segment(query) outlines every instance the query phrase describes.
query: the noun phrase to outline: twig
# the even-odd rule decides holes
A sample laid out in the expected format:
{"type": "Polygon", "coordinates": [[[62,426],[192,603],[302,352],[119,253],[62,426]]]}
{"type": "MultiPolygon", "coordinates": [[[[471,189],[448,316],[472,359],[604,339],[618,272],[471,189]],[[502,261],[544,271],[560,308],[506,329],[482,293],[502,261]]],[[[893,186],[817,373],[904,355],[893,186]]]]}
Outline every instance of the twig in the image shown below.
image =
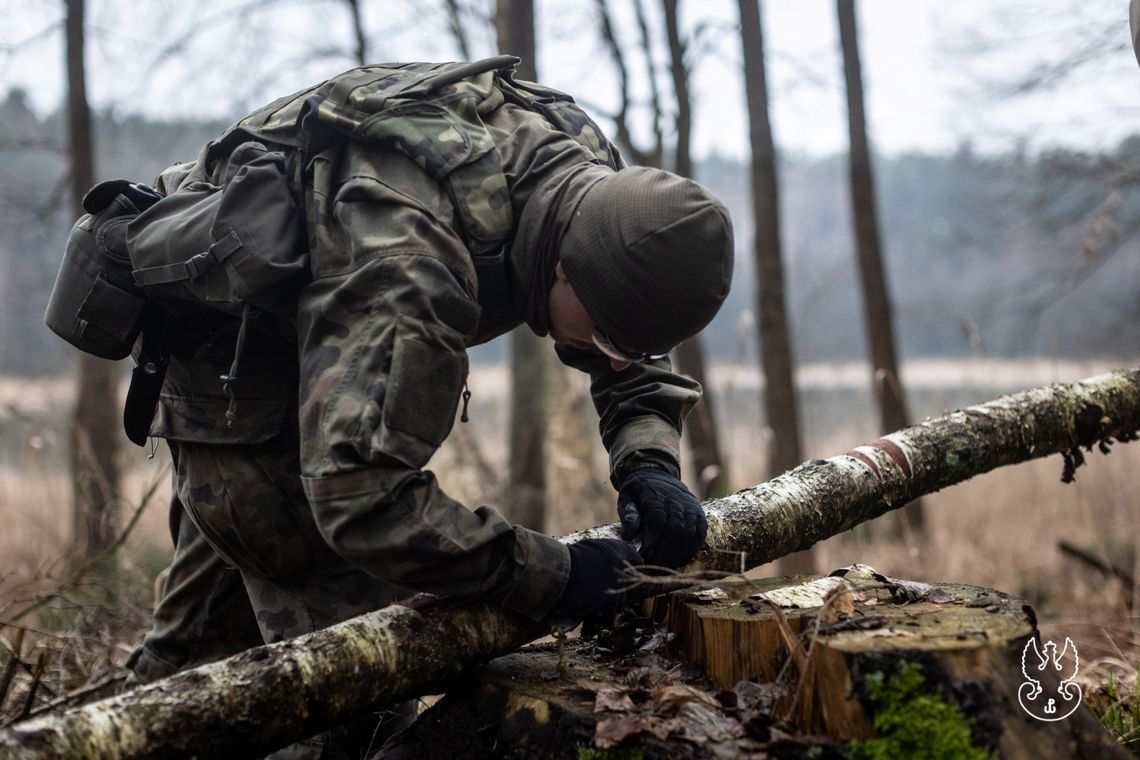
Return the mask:
{"type": "Polygon", "coordinates": [[[25,632],[23,629],[17,629],[12,648],[9,654],[9,658],[0,677],[0,711],[2,711],[6,697],[17,667],[20,662],[20,658],[25,632]]]}
{"type": "Polygon", "coordinates": [[[699,587],[704,588],[716,587],[722,589],[733,586],[751,587],[756,581],[744,578],[735,578],[736,573],[717,570],[702,570],[683,573],[669,567],[650,565],[628,566],[624,579],[629,582],[620,588],[619,592],[629,594],[633,598],[646,598],[685,588],[699,587]]]}
{"type": "Polygon", "coordinates": [[[1117,578],[1123,585],[1127,601],[1127,608],[1132,609],[1134,592],[1136,584],[1135,580],[1130,572],[1116,564],[1106,562],[1088,551],[1062,540],[1057,545],[1062,553],[1088,565],[1105,575],[1117,578]]]}
{"type": "Polygon", "coordinates": [[[448,27],[460,50],[462,60],[472,60],[471,55],[471,49],[462,19],[462,11],[457,0],[447,0],[446,4],[448,15],[448,27]]]}
{"type": "Polygon", "coordinates": [[[78,701],[107,687],[117,682],[124,680],[126,676],[125,672],[118,672],[106,676],[98,681],[63,695],[40,707],[28,713],[28,717],[34,717],[40,714],[53,711],[58,707],[78,701]]]}
{"type": "Polygon", "coordinates": [[[664,148],[664,141],[662,125],[663,115],[650,34],[645,12],[643,5],[643,0],[635,0],[634,6],[646,68],[646,73],[650,89],[650,104],[653,115],[653,146],[647,155],[652,163],[645,164],[651,166],[661,166],[663,162],[664,148]]]}
{"type": "Polygon", "coordinates": [[[32,675],[32,680],[22,709],[17,721],[24,720],[30,713],[33,705],[35,696],[42,679],[46,652],[41,651],[37,659],[35,668],[32,675]]]}
{"type": "MultiPolygon", "coordinates": [[[[606,0],[596,0],[596,6],[602,37],[618,74],[620,104],[618,113],[611,116],[615,124],[615,141],[629,156],[631,163],[638,165],[652,166],[655,156],[638,148],[634,143],[629,123],[629,112],[631,105],[629,89],[629,73],[624,54],[617,37],[606,0]]],[[[647,65],[650,70],[651,84],[655,84],[652,79],[652,61],[648,61],[647,65]]],[[[660,109],[658,104],[654,104],[655,112],[660,109]]]]}
{"type": "Polygon", "coordinates": [[[158,474],[145,493],[126,526],[117,539],[104,549],[84,562],[75,572],[56,589],[46,594],[17,612],[9,620],[0,621],[0,628],[13,624],[61,595],[76,584],[86,571],[117,551],[129,536],[139,521],[144,511],[169,473],[169,464],[158,473],[158,474]]]}

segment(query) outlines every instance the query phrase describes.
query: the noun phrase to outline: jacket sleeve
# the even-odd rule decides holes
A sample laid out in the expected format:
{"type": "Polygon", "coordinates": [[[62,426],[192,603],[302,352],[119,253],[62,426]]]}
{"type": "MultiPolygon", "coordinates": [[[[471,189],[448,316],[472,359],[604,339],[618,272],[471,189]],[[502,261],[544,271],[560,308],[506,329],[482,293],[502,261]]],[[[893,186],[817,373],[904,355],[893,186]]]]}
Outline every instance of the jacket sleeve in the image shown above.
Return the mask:
{"type": "MultiPolygon", "coordinates": [[[[302,291],[299,306],[301,465],[305,491],[325,540],[342,556],[378,578],[417,591],[487,599],[538,621],[553,607],[569,575],[569,552],[557,540],[512,524],[489,506],[470,510],[444,493],[426,464],[450,431],[467,371],[466,346],[480,316],[463,247],[449,227],[428,214],[435,204],[428,195],[414,203],[388,178],[401,175],[395,158],[386,165],[385,182],[370,174],[349,178],[317,217],[312,282],[302,291]]],[[[415,182],[416,173],[408,170],[408,182],[415,182]]]]}
{"type": "Polygon", "coordinates": [[[680,477],[680,436],[684,419],[701,397],[702,390],[699,384],[690,378],[673,372],[668,356],[652,362],[636,363],[621,371],[615,371],[607,358],[593,351],[556,344],[556,352],[563,363],[587,373],[591,378],[591,394],[600,418],[599,427],[603,443],[610,455],[610,478],[615,488],[619,488],[626,475],[640,467],[653,466],[680,477]]]}

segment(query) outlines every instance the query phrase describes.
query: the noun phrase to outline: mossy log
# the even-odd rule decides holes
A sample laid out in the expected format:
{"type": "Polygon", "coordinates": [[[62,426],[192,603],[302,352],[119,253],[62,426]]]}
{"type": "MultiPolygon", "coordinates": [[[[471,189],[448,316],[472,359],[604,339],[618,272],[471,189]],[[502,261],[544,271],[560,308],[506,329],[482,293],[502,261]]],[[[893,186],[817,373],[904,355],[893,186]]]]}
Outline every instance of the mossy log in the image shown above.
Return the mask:
{"type": "MultiPolygon", "coordinates": [[[[268,751],[411,697],[438,692],[476,664],[511,651],[546,632],[543,627],[487,605],[446,603],[423,609],[393,606],[297,639],[261,647],[106,700],[20,723],[0,732],[0,758],[33,758],[230,756],[268,751]]],[[[708,542],[697,563],[705,567],[737,570],[771,561],[901,506],[919,496],[1004,465],[1066,451],[1066,471],[1079,462],[1079,446],[1106,445],[1111,439],[1132,440],[1140,428],[1140,370],[1113,372],[1077,383],[1050,385],[932,419],[836,457],[809,462],[765,484],[705,504],[709,517],[708,542]]],[[[618,534],[616,525],[580,532],[566,539],[618,534]]]]}
{"type": "Polygon", "coordinates": [[[715,688],[729,688],[743,680],[784,681],[790,685],[774,712],[806,732],[846,741],[868,741],[903,746],[918,739],[921,752],[944,757],[934,745],[957,732],[963,756],[996,755],[1002,758],[1125,758],[1130,757],[1082,706],[1075,690],[1060,694],[1057,671],[1022,664],[1028,646],[1039,641],[1033,610],[1021,600],[981,587],[951,584],[922,584],[885,578],[857,565],[843,577],[774,579],[670,595],[665,625],[676,634],[679,659],[703,666],[715,688]],[[1031,701],[1026,699],[1026,671],[1038,678],[1042,691],[1031,701]],[[1059,711],[1048,715],[1050,697],[1059,711]]]}

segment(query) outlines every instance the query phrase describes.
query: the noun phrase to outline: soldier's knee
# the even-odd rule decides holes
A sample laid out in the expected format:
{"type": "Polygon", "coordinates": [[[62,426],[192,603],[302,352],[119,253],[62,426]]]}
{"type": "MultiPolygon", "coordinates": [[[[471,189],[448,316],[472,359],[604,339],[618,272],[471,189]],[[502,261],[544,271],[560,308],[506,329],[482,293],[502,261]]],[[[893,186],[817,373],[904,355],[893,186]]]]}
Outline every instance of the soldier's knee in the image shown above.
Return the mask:
{"type": "Polygon", "coordinates": [[[135,649],[127,660],[126,667],[128,672],[122,688],[128,690],[168,677],[178,672],[180,668],[176,665],[166,661],[148,649],[144,646],[140,646],[135,649]]]}

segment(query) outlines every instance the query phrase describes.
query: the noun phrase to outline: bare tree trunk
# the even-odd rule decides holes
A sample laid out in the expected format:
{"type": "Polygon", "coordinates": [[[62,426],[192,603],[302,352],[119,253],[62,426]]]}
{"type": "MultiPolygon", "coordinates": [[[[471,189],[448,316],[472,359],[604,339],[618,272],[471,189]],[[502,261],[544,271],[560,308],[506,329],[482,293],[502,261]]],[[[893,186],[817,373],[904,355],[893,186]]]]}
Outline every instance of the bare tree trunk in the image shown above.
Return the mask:
{"type": "MultiPolygon", "coordinates": [[[[114,537],[116,502],[119,491],[119,473],[117,458],[120,423],[118,417],[118,369],[115,363],[82,353],[79,360],[77,402],[71,433],[71,464],[73,483],[73,539],[77,548],[75,558],[79,564],[99,553],[111,543],[114,537]]],[[[68,136],[71,161],[70,179],[73,211],[76,217],[83,213],[81,200],[86,192],[94,183],[94,154],[92,128],[85,84],[85,55],[84,0],[66,0],[66,51],[68,79],[68,136]]]]}
{"type": "MultiPolygon", "coordinates": [[[[703,397],[687,420],[683,430],[689,441],[692,460],[697,476],[697,495],[703,498],[722,495],[728,491],[728,473],[721,451],[704,354],[698,334],[685,341],[676,348],[673,354],[678,370],[699,382],[705,390],[703,397]]],[[[685,58],[686,47],[680,36],[678,21],[678,0],[662,0],[670,59],[670,67],[677,107],[675,122],[677,134],[674,157],[674,171],[679,175],[692,178],[693,174],[691,155],[692,109],[685,58]]]]}
{"type": "MultiPolygon", "coordinates": [[[[885,432],[899,429],[909,424],[904,395],[899,376],[890,300],[881,249],[863,99],[863,89],[855,17],[854,0],[837,0],[837,5],[849,117],[850,152],[849,157],[852,209],[868,336],[873,367],[874,391],[879,403],[881,415],[880,431],[885,432]]],[[[907,528],[917,533],[923,531],[922,503],[916,502],[902,513],[907,528]]]]}
{"type": "Polygon", "coordinates": [[[354,56],[358,65],[363,66],[367,64],[369,56],[366,34],[364,28],[360,3],[360,0],[346,0],[351,15],[353,32],[355,44],[354,56]]]}
{"type": "MultiPolygon", "coordinates": [[[[508,451],[509,467],[508,499],[511,520],[535,530],[543,530],[545,522],[546,482],[546,445],[548,421],[545,399],[547,394],[549,353],[544,341],[525,329],[520,328],[511,334],[511,386],[508,451]]],[[[500,52],[519,56],[522,60],[518,68],[520,78],[533,81],[537,79],[533,0],[497,0],[495,22],[500,52]]]]}
{"type": "MultiPolygon", "coordinates": [[[[751,139],[751,192],[754,224],[755,292],[760,358],[765,380],[764,400],[767,422],[773,434],[769,457],[769,474],[774,475],[791,469],[803,461],[801,446],[790,331],[785,302],[779,214],[779,188],[774,141],[770,121],[762,22],[758,0],[739,0],[745,84],[751,139]]],[[[813,573],[816,568],[814,552],[807,550],[787,557],[780,562],[781,571],[791,575],[813,573]]]]}
{"type": "Polygon", "coordinates": [[[458,0],[447,0],[446,5],[448,16],[448,23],[449,29],[459,48],[462,60],[471,60],[471,51],[467,33],[462,20],[461,9],[458,0]]]}
{"type": "Polygon", "coordinates": [[[518,67],[518,74],[521,79],[532,81],[537,80],[535,21],[533,0],[496,0],[495,25],[500,53],[514,55],[523,59],[518,67]]]}
{"type": "Polygon", "coordinates": [[[670,58],[670,69],[676,101],[677,111],[675,122],[677,134],[674,158],[674,171],[679,175],[692,178],[693,174],[691,156],[692,108],[688,82],[688,72],[685,61],[686,45],[680,36],[678,14],[679,0],[662,0],[663,12],[670,58]]]}
{"type": "MultiPolygon", "coordinates": [[[[36,758],[228,756],[263,753],[399,701],[444,690],[451,681],[477,663],[508,652],[546,632],[545,626],[485,605],[443,600],[417,608],[395,605],[295,639],[261,647],[106,700],[17,724],[0,733],[0,756],[10,759],[36,758]]],[[[756,566],[809,546],[929,493],[1002,466],[1064,452],[1067,470],[1076,460],[1072,452],[1116,439],[1140,441],[1140,369],[1109,373],[1077,383],[1045,386],[952,413],[900,431],[839,456],[808,462],[769,482],[705,504],[709,518],[708,544],[695,566],[734,571],[756,566]]],[[[617,524],[569,535],[565,540],[617,536],[617,524]]]]}
{"type": "Polygon", "coordinates": [[[545,468],[548,420],[545,402],[548,370],[544,341],[525,329],[517,329],[511,335],[511,380],[508,453],[508,502],[510,506],[510,517],[513,521],[531,529],[543,531],[545,523],[546,480],[545,468]]]}
{"type": "Polygon", "coordinates": [[[774,143],[770,122],[762,26],[758,0],[740,0],[745,81],[751,139],[751,181],[753,214],[755,225],[755,284],[761,357],[766,383],[765,402],[768,424],[773,429],[774,443],[769,459],[769,471],[773,475],[789,470],[802,462],[802,456],[789,324],[785,301],[779,213],[778,176],[774,143]]]}

